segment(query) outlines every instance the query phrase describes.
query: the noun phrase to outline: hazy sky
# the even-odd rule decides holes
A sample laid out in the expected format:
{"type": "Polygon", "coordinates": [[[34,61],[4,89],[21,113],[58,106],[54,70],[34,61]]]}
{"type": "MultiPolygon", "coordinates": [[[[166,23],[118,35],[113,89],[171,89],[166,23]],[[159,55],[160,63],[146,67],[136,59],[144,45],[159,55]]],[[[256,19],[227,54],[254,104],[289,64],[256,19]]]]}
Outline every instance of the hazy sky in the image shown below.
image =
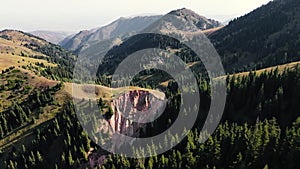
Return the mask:
{"type": "Polygon", "coordinates": [[[0,30],[5,29],[16,29],[26,31],[40,30],[73,31],[73,32],[85,29],[90,29],[104,25],[122,16],[135,16],[141,14],[165,14],[172,10],[185,7],[194,11],[201,15],[223,21],[234,16],[239,16],[245,14],[262,5],[270,1],[271,0],[0,0],[1,7],[0,14],[0,30]]]}

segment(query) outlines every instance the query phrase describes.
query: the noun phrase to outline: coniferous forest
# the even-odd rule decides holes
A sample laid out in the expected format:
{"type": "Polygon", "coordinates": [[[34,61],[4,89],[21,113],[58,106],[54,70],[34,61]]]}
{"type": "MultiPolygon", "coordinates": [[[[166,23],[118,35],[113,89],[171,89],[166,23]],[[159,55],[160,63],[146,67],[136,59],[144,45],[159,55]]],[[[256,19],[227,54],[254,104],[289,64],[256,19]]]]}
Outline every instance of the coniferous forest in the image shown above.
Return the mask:
{"type": "MultiPolygon", "coordinates": [[[[277,69],[270,72],[263,72],[259,75],[254,72],[250,72],[243,76],[227,76],[228,95],[225,111],[220,124],[212,136],[204,143],[198,143],[201,138],[199,125],[194,126],[186,138],[175,147],[164,154],[148,158],[138,159],[127,158],[117,155],[108,155],[105,164],[99,168],[224,168],[297,168],[297,160],[299,156],[300,134],[300,120],[299,107],[296,99],[300,90],[300,67],[292,69],[287,69],[279,73],[277,69]]],[[[87,162],[86,152],[92,147],[101,149],[88,138],[77,119],[72,102],[66,102],[54,118],[45,124],[33,130],[30,144],[14,146],[9,154],[1,153],[8,160],[3,164],[8,168],[36,168],[75,168],[87,162]]],[[[2,138],[15,129],[30,123],[34,123],[35,115],[21,107],[26,107],[27,101],[19,105],[12,105],[14,109],[1,115],[1,124],[2,138]],[[9,123],[13,118],[15,123],[9,123]]],[[[171,126],[173,118],[172,113],[178,106],[178,102],[173,101],[165,111],[166,116],[161,117],[154,123],[153,127],[146,130],[159,132],[163,128],[169,128],[161,121],[169,121],[171,126]]],[[[32,102],[54,104],[51,98],[54,91],[59,89],[59,85],[45,91],[41,94],[33,94],[28,101],[32,102]]],[[[176,143],[176,136],[169,135],[161,145],[176,143]]],[[[153,154],[159,147],[149,146],[147,150],[153,154]]],[[[87,108],[91,106],[98,106],[87,104],[87,108]]],[[[205,104],[201,110],[205,111],[205,104]]],[[[198,124],[202,123],[199,117],[198,124]]],[[[87,119],[87,123],[93,119],[87,119]]],[[[202,90],[207,88],[203,85],[202,90]]],[[[171,94],[175,96],[177,93],[171,94]]]]}

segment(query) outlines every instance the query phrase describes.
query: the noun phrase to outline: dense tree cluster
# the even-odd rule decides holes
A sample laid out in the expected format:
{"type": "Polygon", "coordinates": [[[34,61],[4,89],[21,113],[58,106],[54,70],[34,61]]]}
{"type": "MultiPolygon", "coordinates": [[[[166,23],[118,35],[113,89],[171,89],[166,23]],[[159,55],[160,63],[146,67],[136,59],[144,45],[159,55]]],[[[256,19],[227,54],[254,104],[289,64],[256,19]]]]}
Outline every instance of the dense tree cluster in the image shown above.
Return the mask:
{"type": "Polygon", "coordinates": [[[38,169],[43,168],[75,168],[80,166],[83,162],[86,163],[87,161],[87,153],[90,147],[90,142],[87,136],[83,131],[76,117],[72,104],[66,104],[58,115],[58,116],[53,119],[47,123],[39,127],[33,129],[32,134],[33,138],[29,139],[30,144],[22,145],[17,147],[13,147],[9,154],[8,153],[6,159],[4,162],[4,166],[9,169],[22,168],[38,169]]]}
{"type": "Polygon", "coordinates": [[[0,113],[0,138],[4,138],[5,136],[18,129],[35,122],[34,118],[35,119],[39,117],[39,114],[44,114],[43,107],[50,104],[53,102],[53,97],[56,91],[60,90],[61,87],[59,83],[56,87],[43,89],[44,90],[38,90],[34,91],[30,94],[26,100],[21,103],[15,102],[13,102],[9,109],[5,111],[0,113]]]}
{"type": "MultiPolygon", "coordinates": [[[[235,123],[228,123],[226,122],[220,125],[213,135],[209,137],[205,143],[200,143],[201,137],[201,132],[197,130],[190,131],[186,139],[182,142],[174,149],[170,150],[164,154],[148,158],[134,159],[116,155],[110,155],[103,166],[98,168],[104,169],[105,168],[147,168],[151,169],[158,168],[186,168],[190,169],[195,168],[273,168],[277,169],[284,168],[297,168],[297,160],[300,156],[299,150],[300,146],[299,136],[300,138],[299,120],[293,124],[290,128],[285,129],[281,129],[275,119],[270,120],[260,121],[253,126],[246,123],[243,125],[238,125],[235,123]]],[[[149,145],[149,149],[145,150],[154,154],[159,147],[149,145]]],[[[164,144],[171,144],[172,140],[177,138],[171,135],[164,144]]],[[[142,151],[137,151],[137,153],[142,153],[142,151]]]]}
{"type": "Polygon", "coordinates": [[[48,67],[43,71],[43,75],[47,77],[49,77],[55,80],[67,81],[72,78],[73,74],[73,70],[76,57],[70,53],[66,51],[60,47],[52,44],[44,45],[43,46],[32,43],[32,44],[26,46],[29,48],[38,52],[40,52],[50,57],[44,58],[50,62],[58,65],[55,67],[48,67]]]}

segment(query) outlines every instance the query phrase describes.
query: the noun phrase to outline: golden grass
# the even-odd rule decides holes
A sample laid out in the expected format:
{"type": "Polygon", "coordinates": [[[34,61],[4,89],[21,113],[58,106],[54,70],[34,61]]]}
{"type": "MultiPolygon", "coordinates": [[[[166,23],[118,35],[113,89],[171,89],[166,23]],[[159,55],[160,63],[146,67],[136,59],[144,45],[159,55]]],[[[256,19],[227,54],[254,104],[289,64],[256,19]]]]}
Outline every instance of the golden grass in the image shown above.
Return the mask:
{"type": "Polygon", "coordinates": [[[11,30],[7,30],[9,31],[0,32],[0,35],[5,35],[9,36],[10,39],[11,37],[11,41],[12,41],[16,44],[20,45],[29,44],[33,42],[36,44],[41,45],[45,45],[49,44],[49,42],[42,40],[38,38],[32,36],[28,36],[27,34],[22,33],[18,31],[11,30]]]}
{"type": "MultiPolygon", "coordinates": [[[[254,71],[255,73],[256,71],[256,75],[259,75],[264,72],[269,72],[276,69],[277,67],[280,74],[281,73],[286,69],[289,68],[294,68],[298,65],[300,65],[300,61],[296,62],[293,62],[272,67],[267,68],[254,71]]],[[[249,71],[247,72],[242,72],[228,75],[224,76],[221,76],[214,79],[215,80],[225,79],[228,76],[247,76],[249,75],[249,71]]],[[[160,85],[164,87],[167,87],[170,80],[166,80],[168,81],[161,82],[160,85]]],[[[197,62],[193,62],[188,64],[188,67],[191,67],[198,63],[197,62]]]]}
{"type": "Polygon", "coordinates": [[[188,68],[190,68],[194,66],[199,63],[198,61],[196,62],[190,62],[186,64],[188,68]]]}
{"type": "Polygon", "coordinates": [[[0,53],[0,71],[1,71],[13,66],[16,67],[20,67],[28,65],[31,63],[33,67],[34,65],[35,67],[35,63],[42,63],[46,66],[56,67],[58,65],[49,62],[45,60],[32,58],[19,56],[17,55],[8,54],[4,53],[0,53]]]}
{"type": "Polygon", "coordinates": [[[21,55],[21,53],[22,53],[27,56],[32,56],[36,55],[45,57],[49,57],[48,56],[39,52],[34,51],[28,48],[24,47],[22,43],[17,41],[12,41],[1,38],[0,39],[0,52],[3,53],[13,53],[17,55],[21,55]]]}
{"type": "Polygon", "coordinates": [[[59,83],[58,81],[51,80],[46,78],[42,76],[38,76],[32,72],[32,71],[20,68],[18,69],[25,74],[28,74],[28,78],[27,82],[33,87],[44,87],[49,86],[47,87],[52,87],[59,83]]]}
{"type": "Polygon", "coordinates": [[[203,32],[206,36],[210,35],[215,32],[223,28],[225,26],[222,26],[218,27],[210,29],[204,30],[203,32]]]}
{"type": "Polygon", "coordinates": [[[64,90],[75,99],[83,99],[81,98],[95,100],[101,98],[104,100],[108,101],[117,97],[121,94],[130,91],[137,90],[141,90],[148,91],[160,99],[163,100],[165,97],[164,93],[157,90],[148,89],[137,87],[131,86],[127,87],[115,88],[111,88],[99,85],[85,84],[81,84],[65,83],[64,86],[64,90]]]}
{"type": "MultiPolygon", "coordinates": [[[[261,70],[252,71],[256,73],[256,75],[259,75],[264,72],[269,72],[275,70],[277,67],[280,74],[281,73],[286,69],[288,68],[292,69],[296,67],[298,65],[300,65],[300,61],[296,61],[298,62],[293,62],[285,64],[275,66],[266,68],[264,69],[259,69],[261,70]]],[[[234,74],[230,74],[229,76],[245,76],[249,75],[249,71],[247,72],[242,72],[234,74]]],[[[218,77],[215,79],[226,78],[227,76],[227,75],[225,76],[218,77]]]]}
{"type": "MultiPolygon", "coordinates": [[[[30,41],[35,39],[33,38],[28,37],[30,36],[24,35],[24,38],[21,33],[14,31],[13,31],[9,33],[14,39],[10,40],[5,40],[7,39],[0,38],[0,71],[12,66],[19,67],[31,64],[35,67],[35,63],[43,63],[44,65],[54,67],[58,65],[51,63],[48,62],[48,61],[41,59],[30,58],[29,56],[36,56],[49,57],[39,52],[37,52],[23,46],[22,45],[26,44],[30,41]]],[[[40,43],[44,42],[43,41],[39,40],[36,41],[41,41],[40,43]]]]}

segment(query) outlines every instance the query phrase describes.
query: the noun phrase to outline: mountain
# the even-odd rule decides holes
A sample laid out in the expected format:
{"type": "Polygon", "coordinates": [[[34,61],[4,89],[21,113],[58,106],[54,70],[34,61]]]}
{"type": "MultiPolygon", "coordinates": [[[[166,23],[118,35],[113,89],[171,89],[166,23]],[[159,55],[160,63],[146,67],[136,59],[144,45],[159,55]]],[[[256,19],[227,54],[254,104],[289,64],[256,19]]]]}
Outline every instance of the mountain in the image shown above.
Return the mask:
{"type": "Polygon", "coordinates": [[[67,37],[59,43],[62,47],[68,50],[74,51],[84,43],[88,38],[92,32],[91,32],[87,30],[83,30],[85,31],[81,31],[75,35],[67,37]]]}
{"type": "Polygon", "coordinates": [[[300,0],[274,0],[250,13],[245,15],[230,22],[228,25],[212,34],[209,37],[219,53],[221,55],[225,69],[229,72],[258,69],[299,60],[300,58],[300,22],[300,0]]]}
{"type": "MultiPolygon", "coordinates": [[[[115,21],[109,24],[98,29],[88,30],[82,31],[72,37],[67,38],[59,44],[66,49],[74,51],[78,53],[85,51],[85,52],[90,54],[89,50],[95,45],[99,45],[103,40],[104,44],[107,40],[112,41],[117,38],[124,39],[124,38],[137,33],[148,27],[156,21],[160,19],[164,15],[157,15],[153,16],[139,16],[130,18],[126,18],[122,17],[115,21]]],[[[192,30],[205,30],[222,26],[220,22],[200,16],[194,12],[188,9],[184,8],[176,10],[170,12],[169,15],[174,15],[179,19],[193,23],[193,26],[188,29],[192,30]]],[[[186,25],[181,25],[182,29],[186,25]]]]}
{"type": "Polygon", "coordinates": [[[80,48],[88,46],[93,43],[113,38],[120,37],[124,36],[124,35],[137,32],[143,29],[161,17],[160,15],[155,15],[157,16],[141,16],[130,18],[126,18],[122,17],[111,23],[107,25],[97,29],[89,30],[82,31],[70,38],[68,38],[64,40],[59,44],[66,49],[74,51],[79,50],[80,50],[80,48]]]}
{"type": "Polygon", "coordinates": [[[54,44],[58,44],[67,37],[71,35],[72,33],[67,32],[63,32],[49,31],[45,31],[41,30],[40,32],[39,30],[37,31],[30,32],[31,34],[46,40],[49,42],[53,43],[54,44]]]}
{"type": "MultiPolygon", "coordinates": [[[[103,59],[99,65],[96,65],[98,69],[98,75],[108,74],[109,75],[113,73],[123,59],[127,57],[128,55],[145,48],[159,48],[167,50],[177,54],[184,60],[188,63],[192,64],[192,62],[197,63],[192,67],[200,67],[198,63],[201,64],[198,58],[194,56],[192,52],[185,46],[170,37],[164,36],[169,34],[177,36],[184,36],[184,38],[195,37],[200,37],[204,34],[210,34],[222,28],[222,24],[217,21],[203,17],[188,9],[183,8],[183,9],[174,10],[165,15],[155,22],[153,23],[137,34],[125,39],[124,42],[117,45],[109,44],[104,44],[100,42],[96,45],[90,47],[80,53],[83,59],[90,58],[94,61],[90,63],[99,63],[98,60],[103,59]],[[159,34],[148,34],[148,32],[156,32],[159,34]],[[190,57],[184,57],[188,55],[190,57]],[[101,49],[105,49],[104,51],[101,49]],[[108,49],[112,49],[108,51],[108,49]]],[[[158,55],[156,59],[160,59],[158,55]]],[[[200,69],[204,67],[198,68],[200,69]]]]}
{"type": "Polygon", "coordinates": [[[223,25],[219,22],[215,20],[206,18],[207,17],[201,16],[193,11],[189,9],[183,8],[182,9],[174,10],[168,13],[171,15],[174,15],[183,20],[193,22],[193,23],[197,28],[201,30],[205,30],[214,28],[222,26],[223,25]]]}
{"type": "MultiPolygon", "coordinates": [[[[128,32],[125,34],[124,30],[129,29],[133,20],[144,20],[149,17],[136,17],[132,19],[127,21],[122,24],[118,24],[120,28],[125,27],[122,29],[125,35],[121,36],[117,36],[110,38],[102,38],[103,40],[98,40],[91,41],[75,51],[82,58],[83,62],[86,62],[86,67],[91,70],[96,70],[100,63],[100,61],[103,57],[108,51],[109,48],[115,51],[119,50],[118,46],[122,46],[122,51],[126,53],[123,49],[125,49],[129,46],[133,48],[145,44],[148,39],[141,38],[130,40],[129,39],[133,36],[143,32],[152,31],[160,32],[164,34],[173,33],[180,34],[184,34],[188,36],[193,36],[193,34],[199,34],[207,32],[208,35],[221,28],[222,24],[217,21],[203,17],[188,9],[183,8],[183,9],[174,10],[163,16],[159,16],[159,20],[157,17],[153,20],[142,27],[135,27],[134,31],[128,32]],[[125,40],[129,40],[126,44],[122,44],[125,40]]],[[[92,35],[87,35],[90,33],[85,33],[85,37],[89,37],[90,40],[93,37],[100,37],[98,35],[103,35],[97,32],[101,32],[108,27],[120,22],[119,19],[108,26],[95,31],[92,35]]],[[[113,61],[108,64],[114,66],[104,66],[106,71],[106,68],[111,68],[117,65],[113,61]]],[[[120,61],[117,55],[115,59],[120,61]]],[[[81,31],[80,35],[84,35],[81,31]]],[[[120,51],[116,52],[120,54],[120,51]]],[[[109,62],[103,61],[107,63],[109,62]]],[[[109,57],[112,58],[113,56],[109,57]]]]}

